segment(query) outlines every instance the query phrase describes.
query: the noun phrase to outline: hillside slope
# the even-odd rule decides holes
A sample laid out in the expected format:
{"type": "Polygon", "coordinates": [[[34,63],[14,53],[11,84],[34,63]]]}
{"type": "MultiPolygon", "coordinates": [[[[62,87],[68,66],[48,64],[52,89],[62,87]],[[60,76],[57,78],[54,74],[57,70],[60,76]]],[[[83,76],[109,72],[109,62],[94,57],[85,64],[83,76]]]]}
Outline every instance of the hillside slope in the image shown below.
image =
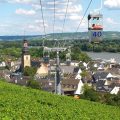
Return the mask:
{"type": "Polygon", "coordinates": [[[59,96],[48,93],[41,91],[23,87],[14,85],[0,81],[0,120],[47,120],[119,120],[120,116],[120,109],[116,107],[104,105],[97,103],[92,102],[83,100],[76,100],[72,98],[63,96],[59,96]]]}

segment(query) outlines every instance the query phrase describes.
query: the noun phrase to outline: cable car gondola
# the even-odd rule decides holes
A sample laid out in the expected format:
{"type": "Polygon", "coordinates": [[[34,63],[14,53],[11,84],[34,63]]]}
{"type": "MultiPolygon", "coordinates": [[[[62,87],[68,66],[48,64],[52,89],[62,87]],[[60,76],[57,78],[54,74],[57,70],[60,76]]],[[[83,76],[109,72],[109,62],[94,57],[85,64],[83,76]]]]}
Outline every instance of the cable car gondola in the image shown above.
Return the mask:
{"type": "Polygon", "coordinates": [[[102,8],[102,2],[103,4],[102,0],[101,1],[101,7],[99,9],[95,9],[94,12],[90,13],[88,16],[88,28],[89,38],[89,42],[98,43],[100,43],[102,41],[103,31],[103,14],[100,13],[100,12],[102,8]]]}
{"type": "Polygon", "coordinates": [[[102,41],[103,26],[102,22],[103,20],[103,15],[99,13],[92,13],[88,15],[88,26],[89,38],[89,42],[91,42],[98,43],[102,41]]]}

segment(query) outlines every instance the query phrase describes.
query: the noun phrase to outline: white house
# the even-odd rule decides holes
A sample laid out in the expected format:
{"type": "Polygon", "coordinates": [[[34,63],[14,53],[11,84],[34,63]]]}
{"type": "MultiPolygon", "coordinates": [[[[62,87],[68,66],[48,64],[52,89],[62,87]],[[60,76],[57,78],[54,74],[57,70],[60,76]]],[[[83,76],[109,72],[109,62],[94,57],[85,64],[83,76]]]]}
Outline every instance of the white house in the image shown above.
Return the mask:
{"type": "Polygon", "coordinates": [[[96,64],[94,64],[94,67],[97,68],[99,66],[96,64]]]}
{"type": "Polygon", "coordinates": [[[3,61],[4,62],[0,62],[0,67],[5,67],[6,65],[7,64],[3,61]]]}
{"type": "Polygon", "coordinates": [[[76,79],[82,80],[80,79],[82,78],[80,74],[77,74],[75,78],[76,79]]]}
{"type": "Polygon", "coordinates": [[[87,69],[88,69],[87,66],[89,65],[87,63],[83,62],[83,66],[87,69]]]}
{"type": "Polygon", "coordinates": [[[41,64],[40,69],[39,67],[36,73],[37,76],[43,76],[41,77],[46,76],[48,75],[48,66],[44,64],[41,64]]]}
{"type": "Polygon", "coordinates": [[[73,61],[72,61],[70,65],[73,66],[77,66],[75,67],[79,66],[79,62],[73,61]]]}
{"type": "Polygon", "coordinates": [[[76,90],[74,94],[77,95],[83,94],[83,87],[84,85],[81,79],[78,84],[77,90],[76,90]]]}
{"type": "Polygon", "coordinates": [[[119,86],[115,86],[111,91],[110,94],[116,94],[120,91],[120,87],[119,86]]]}
{"type": "Polygon", "coordinates": [[[96,69],[99,70],[104,70],[104,67],[105,66],[101,65],[96,69]]]}
{"type": "Polygon", "coordinates": [[[110,61],[110,63],[114,63],[115,65],[116,61],[115,58],[111,58],[110,61]]]}
{"type": "Polygon", "coordinates": [[[77,74],[81,74],[83,72],[81,71],[83,70],[79,69],[77,74]]]}

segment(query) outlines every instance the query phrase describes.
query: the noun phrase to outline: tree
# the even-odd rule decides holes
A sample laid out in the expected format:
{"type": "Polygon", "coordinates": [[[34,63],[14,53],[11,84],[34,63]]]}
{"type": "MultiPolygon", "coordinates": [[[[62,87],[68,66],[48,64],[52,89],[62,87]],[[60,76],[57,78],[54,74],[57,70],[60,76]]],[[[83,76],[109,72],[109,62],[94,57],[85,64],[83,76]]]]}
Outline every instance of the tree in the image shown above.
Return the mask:
{"type": "Polygon", "coordinates": [[[87,77],[89,75],[88,71],[84,70],[83,70],[81,74],[80,74],[82,77],[83,78],[87,77]]]}
{"type": "Polygon", "coordinates": [[[36,74],[37,68],[35,67],[29,67],[27,66],[25,67],[23,72],[24,76],[32,76],[32,77],[36,74]]]}
{"type": "Polygon", "coordinates": [[[32,79],[28,81],[27,86],[35,89],[41,89],[41,87],[39,83],[40,82],[38,82],[35,80],[32,79]]]}
{"type": "Polygon", "coordinates": [[[93,51],[96,52],[102,52],[102,46],[98,45],[95,45],[94,43],[93,47],[93,51]]]}
{"type": "Polygon", "coordinates": [[[79,66],[81,70],[85,70],[86,68],[83,64],[83,62],[81,62],[80,61],[79,66]]]}
{"type": "Polygon", "coordinates": [[[79,55],[79,60],[85,62],[89,62],[91,59],[85,52],[81,52],[79,55]]]}
{"type": "Polygon", "coordinates": [[[75,60],[80,61],[79,57],[79,53],[75,52],[72,52],[71,55],[72,60],[75,60]]]}
{"type": "Polygon", "coordinates": [[[42,47],[40,48],[30,48],[30,50],[29,50],[32,57],[42,57],[43,55],[43,48],[42,47]]]}
{"type": "Polygon", "coordinates": [[[92,61],[90,61],[88,65],[90,71],[94,72],[97,71],[97,67],[94,67],[94,62],[92,61]]]}
{"type": "Polygon", "coordinates": [[[86,99],[88,100],[97,102],[100,101],[99,93],[98,93],[91,87],[86,84],[85,84],[83,88],[84,93],[83,94],[81,97],[81,98],[86,99]]]}
{"type": "Polygon", "coordinates": [[[7,64],[5,67],[5,69],[11,70],[10,69],[10,68],[7,64]]]}
{"type": "Polygon", "coordinates": [[[108,104],[109,105],[113,105],[120,106],[120,93],[116,94],[118,95],[107,93],[104,95],[104,103],[108,104]]]}

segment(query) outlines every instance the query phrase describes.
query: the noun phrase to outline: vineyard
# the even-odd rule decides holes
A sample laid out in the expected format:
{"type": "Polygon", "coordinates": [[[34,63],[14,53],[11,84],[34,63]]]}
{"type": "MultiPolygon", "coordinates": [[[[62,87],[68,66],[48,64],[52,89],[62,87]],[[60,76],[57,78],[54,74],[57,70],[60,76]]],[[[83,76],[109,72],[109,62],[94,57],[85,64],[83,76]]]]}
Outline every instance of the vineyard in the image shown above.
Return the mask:
{"type": "Polygon", "coordinates": [[[0,120],[119,120],[120,118],[120,108],[105,105],[93,102],[82,100],[76,100],[72,98],[64,96],[61,96],[55,95],[45,92],[29,88],[18,86],[3,82],[0,82],[0,120]]]}

